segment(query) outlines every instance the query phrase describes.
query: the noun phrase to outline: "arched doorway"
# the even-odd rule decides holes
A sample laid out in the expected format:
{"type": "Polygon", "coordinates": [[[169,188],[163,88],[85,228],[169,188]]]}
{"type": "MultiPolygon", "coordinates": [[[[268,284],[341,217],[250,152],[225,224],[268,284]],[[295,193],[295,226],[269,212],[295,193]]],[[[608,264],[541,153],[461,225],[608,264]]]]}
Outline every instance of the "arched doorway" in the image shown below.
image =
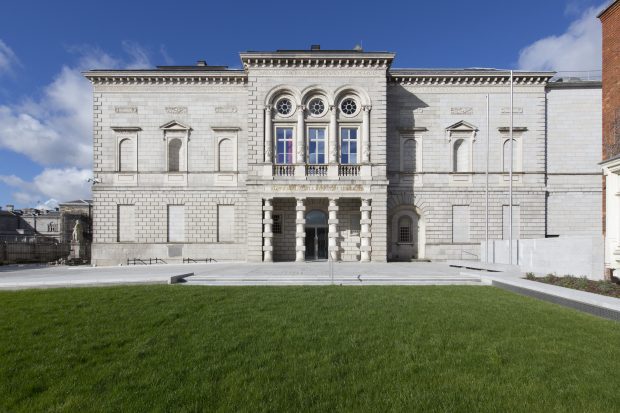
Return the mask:
{"type": "Polygon", "coordinates": [[[411,208],[404,207],[398,210],[393,216],[391,224],[391,259],[397,261],[410,261],[414,259],[423,259],[425,256],[425,222],[415,207],[411,208]]]}
{"type": "Polygon", "coordinates": [[[328,229],[327,214],[320,210],[312,210],[307,213],[305,217],[305,256],[306,260],[312,260],[327,259],[328,255],[328,229]]]}

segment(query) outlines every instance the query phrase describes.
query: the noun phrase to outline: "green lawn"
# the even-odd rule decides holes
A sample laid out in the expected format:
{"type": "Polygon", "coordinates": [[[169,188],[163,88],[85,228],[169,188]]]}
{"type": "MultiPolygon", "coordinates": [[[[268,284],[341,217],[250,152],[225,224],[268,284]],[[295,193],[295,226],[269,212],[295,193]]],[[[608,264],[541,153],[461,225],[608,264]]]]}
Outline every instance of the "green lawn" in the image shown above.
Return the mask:
{"type": "Polygon", "coordinates": [[[620,324],[489,287],[232,287],[142,286],[130,287],[39,290],[0,293],[0,411],[116,411],[268,411],[373,412],[396,411],[591,412],[620,410],[620,324]]]}

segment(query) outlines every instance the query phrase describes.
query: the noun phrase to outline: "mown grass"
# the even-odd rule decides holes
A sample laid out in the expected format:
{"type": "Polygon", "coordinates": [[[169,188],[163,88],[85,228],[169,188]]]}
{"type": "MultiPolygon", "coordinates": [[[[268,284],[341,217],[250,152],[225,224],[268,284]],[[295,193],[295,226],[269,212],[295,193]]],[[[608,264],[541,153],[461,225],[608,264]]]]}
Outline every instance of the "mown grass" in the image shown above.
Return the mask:
{"type": "Polygon", "coordinates": [[[489,287],[229,287],[144,286],[128,287],[39,290],[0,293],[0,411],[249,411],[366,411],[569,412],[619,411],[620,403],[617,381],[620,370],[620,324],[489,287]]]}

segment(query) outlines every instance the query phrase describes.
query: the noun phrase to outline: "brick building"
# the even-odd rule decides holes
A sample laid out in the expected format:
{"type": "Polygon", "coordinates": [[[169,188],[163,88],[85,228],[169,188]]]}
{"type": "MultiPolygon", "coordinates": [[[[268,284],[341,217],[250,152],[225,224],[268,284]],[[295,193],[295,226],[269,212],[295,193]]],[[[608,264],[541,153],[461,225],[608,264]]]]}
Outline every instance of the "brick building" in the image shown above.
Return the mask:
{"type": "MultiPolygon", "coordinates": [[[[490,69],[430,70],[392,68],[394,53],[354,51],[313,49],[241,53],[242,70],[208,65],[201,61],[195,66],[164,66],[149,70],[92,70],[85,74],[94,87],[93,264],[117,264],[129,258],[162,258],[169,262],[186,258],[215,258],[219,260],[296,261],[332,258],[348,261],[477,258],[486,232],[486,160],[489,147],[489,239],[507,239],[510,230],[508,217],[510,86],[510,72],[490,69]]],[[[601,234],[600,110],[601,82],[552,81],[553,72],[514,72],[513,201],[513,238],[601,234]]]]}
{"type": "Polygon", "coordinates": [[[620,53],[620,1],[616,0],[599,14],[602,26],[602,77],[603,81],[602,106],[603,131],[602,136],[602,165],[605,176],[604,193],[604,203],[605,265],[608,270],[608,276],[614,270],[620,267],[620,200],[618,196],[620,189],[620,53]]]}

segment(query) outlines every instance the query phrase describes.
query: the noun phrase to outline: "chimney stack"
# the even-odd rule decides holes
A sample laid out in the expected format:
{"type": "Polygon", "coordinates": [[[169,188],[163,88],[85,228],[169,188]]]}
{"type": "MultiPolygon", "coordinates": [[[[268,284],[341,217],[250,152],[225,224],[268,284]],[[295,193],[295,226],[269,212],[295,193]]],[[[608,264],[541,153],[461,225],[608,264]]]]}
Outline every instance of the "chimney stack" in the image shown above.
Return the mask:
{"type": "Polygon", "coordinates": [[[14,211],[14,205],[10,204],[7,204],[6,207],[7,211],[12,212],[14,211]]]}
{"type": "Polygon", "coordinates": [[[202,67],[207,66],[207,62],[204,60],[198,60],[197,62],[197,66],[198,66],[202,67]]]}
{"type": "Polygon", "coordinates": [[[321,48],[320,44],[313,44],[312,46],[311,44],[311,49],[309,50],[314,51],[319,51],[321,48]]]}

